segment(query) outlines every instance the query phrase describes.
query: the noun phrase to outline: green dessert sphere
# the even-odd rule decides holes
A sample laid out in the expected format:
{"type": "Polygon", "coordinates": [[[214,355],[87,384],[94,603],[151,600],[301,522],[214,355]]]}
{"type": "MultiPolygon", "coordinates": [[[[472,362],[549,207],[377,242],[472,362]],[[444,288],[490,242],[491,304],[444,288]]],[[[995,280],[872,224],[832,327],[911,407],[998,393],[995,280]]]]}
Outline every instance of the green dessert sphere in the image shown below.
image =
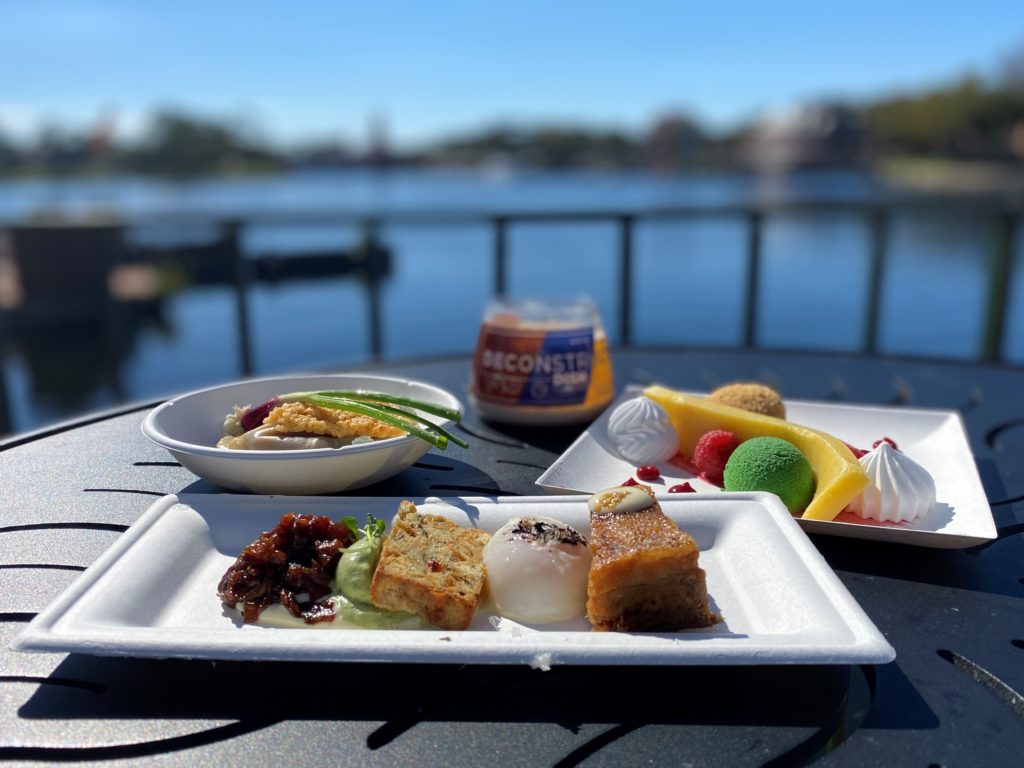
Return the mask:
{"type": "Polygon", "coordinates": [[[814,494],[815,480],[810,464],[797,447],[788,441],[774,437],[758,437],[742,442],[732,454],[724,468],[724,487],[726,491],[764,491],[776,494],[791,513],[796,514],[802,512],[810,502],[814,494]]]}

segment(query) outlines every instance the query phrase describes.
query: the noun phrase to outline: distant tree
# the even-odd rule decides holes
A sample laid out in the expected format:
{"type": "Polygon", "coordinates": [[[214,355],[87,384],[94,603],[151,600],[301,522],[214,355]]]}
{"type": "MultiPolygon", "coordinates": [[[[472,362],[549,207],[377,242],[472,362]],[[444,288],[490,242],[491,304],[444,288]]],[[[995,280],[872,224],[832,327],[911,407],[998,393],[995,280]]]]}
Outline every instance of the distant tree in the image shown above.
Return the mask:
{"type": "Polygon", "coordinates": [[[73,173],[83,165],[88,155],[86,138],[57,125],[47,123],[40,128],[34,147],[30,152],[32,164],[50,173],[58,174],[73,173]]]}
{"type": "Polygon", "coordinates": [[[647,164],[657,170],[676,170],[692,164],[700,157],[709,142],[708,138],[696,121],[683,115],[674,114],[663,117],[656,121],[644,140],[644,152],[647,164]]]}
{"type": "Polygon", "coordinates": [[[165,111],[157,114],[147,135],[137,147],[125,153],[124,160],[131,168],[144,172],[176,176],[205,174],[219,171],[230,165],[262,161],[267,162],[275,160],[274,154],[264,147],[256,146],[236,129],[218,122],[194,117],[171,111],[165,111]]]}
{"type": "Polygon", "coordinates": [[[443,142],[428,153],[437,160],[466,164],[477,164],[500,157],[524,166],[562,169],[584,167],[625,167],[635,164],[638,152],[635,141],[619,132],[560,126],[547,126],[531,129],[524,129],[502,126],[489,128],[478,133],[443,142]]]}
{"type": "Polygon", "coordinates": [[[17,169],[21,163],[21,156],[14,144],[8,141],[6,137],[0,134],[0,173],[9,173],[17,169]]]}
{"type": "Polygon", "coordinates": [[[977,159],[1005,160],[1013,158],[1011,135],[1024,118],[1024,89],[990,85],[976,77],[966,77],[950,86],[934,89],[922,94],[895,97],[869,105],[864,111],[866,122],[872,135],[882,153],[905,153],[977,159]]]}

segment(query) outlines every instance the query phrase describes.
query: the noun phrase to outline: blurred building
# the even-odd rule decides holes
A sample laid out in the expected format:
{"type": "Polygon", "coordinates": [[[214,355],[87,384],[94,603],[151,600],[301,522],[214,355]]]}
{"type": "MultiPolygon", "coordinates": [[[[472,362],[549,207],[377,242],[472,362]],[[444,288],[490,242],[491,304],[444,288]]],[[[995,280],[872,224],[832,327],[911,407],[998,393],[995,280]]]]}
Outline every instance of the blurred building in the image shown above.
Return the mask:
{"type": "Polygon", "coordinates": [[[758,171],[778,171],[801,168],[830,167],[851,167],[863,164],[868,158],[868,134],[858,114],[850,108],[829,104],[817,104],[798,108],[790,111],[774,113],[755,122],[747,132],[740,144],[740,159],[758,171]]]}

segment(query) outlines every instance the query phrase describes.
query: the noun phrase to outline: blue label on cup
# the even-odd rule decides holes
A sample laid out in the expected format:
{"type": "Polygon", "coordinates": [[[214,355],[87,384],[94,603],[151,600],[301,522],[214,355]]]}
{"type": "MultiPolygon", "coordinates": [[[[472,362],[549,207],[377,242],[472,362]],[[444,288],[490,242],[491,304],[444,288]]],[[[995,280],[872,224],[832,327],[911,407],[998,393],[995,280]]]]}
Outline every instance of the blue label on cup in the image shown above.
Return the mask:
{"type": "Polygon", "coordinates": [[[555,406],[579,404],[584,401],[590,381],[593,359],[593,328],[581,328],[577,329],[546,331],[540,349],[532,356],[521,360],[522,365],[529,368],[527,380],[520,394],[519,403],[528,405],[555,406]]]}

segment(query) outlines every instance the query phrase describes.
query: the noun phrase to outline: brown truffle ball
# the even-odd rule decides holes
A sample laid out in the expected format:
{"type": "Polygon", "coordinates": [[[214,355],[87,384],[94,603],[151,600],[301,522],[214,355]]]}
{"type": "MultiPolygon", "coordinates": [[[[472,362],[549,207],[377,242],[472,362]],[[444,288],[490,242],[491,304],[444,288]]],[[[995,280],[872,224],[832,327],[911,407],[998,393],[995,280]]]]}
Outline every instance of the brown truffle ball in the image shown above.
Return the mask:
{"type": "Polygon", "coordinates": [[[785,407],[779,393],[767,386],[756,383],[732,383],[718,388],[709,395],[707,399],[723,404],[743,409],[752,412],[782,419],[786,417],[785,407]]]}

